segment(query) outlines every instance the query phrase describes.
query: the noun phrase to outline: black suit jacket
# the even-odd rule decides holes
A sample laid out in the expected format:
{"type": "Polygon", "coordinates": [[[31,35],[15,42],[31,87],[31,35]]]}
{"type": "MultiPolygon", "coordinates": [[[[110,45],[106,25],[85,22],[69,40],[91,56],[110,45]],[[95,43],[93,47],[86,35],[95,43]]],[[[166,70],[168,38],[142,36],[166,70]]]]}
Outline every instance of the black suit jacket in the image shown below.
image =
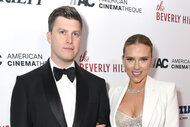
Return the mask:
{"type": "MultiPolygon", "coordinates": [[[[51,69],[50,65],[49,60],[44,65],[26,74],[17,77],[16,83],[13,90],[11,104],[11,127],[67,127],[61,101],[51,69]]],[[[106,89],[105,80],[94,75],[86,71],[80,67],[75,63],[77,84],[76,85],[76,106],[73,127],[95,127],[96,123],[98,122],[102,124],[106,124],[108,127],[110,126],[109,117],[109,113],[110,111],[109,106],[109,102],[106,89]]]]}

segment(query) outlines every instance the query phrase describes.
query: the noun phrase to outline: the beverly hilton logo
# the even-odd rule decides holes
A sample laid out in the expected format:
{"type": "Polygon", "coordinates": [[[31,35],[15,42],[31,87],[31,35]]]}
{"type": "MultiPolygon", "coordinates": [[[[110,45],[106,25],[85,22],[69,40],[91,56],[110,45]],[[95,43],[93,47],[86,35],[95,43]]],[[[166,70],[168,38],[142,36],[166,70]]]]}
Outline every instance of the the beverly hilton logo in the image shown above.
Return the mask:
{"type": "Polygon", "coordinates": [[[84,53],[80,55],[79,61],[80,63],[80,67],[81,67],[86,70],[90,72],[104,72],[102,73],[111,72],[125,72],[125,70],[123,64],[119,64],[115,63],[117,64],[109,63],[96,63],[96,62],[94,63],[90,62],[90,58],[87,54],[87,51],[84,51],[84,53]]]}
{"type": "Polygon", "coordinates": [[[87,51],[85,51],[81,56],[80,54],[80,58],[79,61],[81,62],[85,61],[83,62],[88,62],[89,60],[89,56],[87,56],[87,51]]]}
{"type": "Polygon", "coordinates": [[[3,57],[0,55],[0,66],[2,63],[1,58],[3,57]]]}
{"type": "Polygon", "coordinates": [[[178,14],[173,14],[175,13],[169,12],[167,11],[167,7],[165,6],[163,1],[162,1],[157,5],[156,10],[156,19],[157,21],[166,22],[175,23],[190,24],[190,16],[186,16],[178,14]]]}
{"type": "Polygon", "coordinates": [[[8,125],[0,125],[0,127],[11,127],[8,125]]]}

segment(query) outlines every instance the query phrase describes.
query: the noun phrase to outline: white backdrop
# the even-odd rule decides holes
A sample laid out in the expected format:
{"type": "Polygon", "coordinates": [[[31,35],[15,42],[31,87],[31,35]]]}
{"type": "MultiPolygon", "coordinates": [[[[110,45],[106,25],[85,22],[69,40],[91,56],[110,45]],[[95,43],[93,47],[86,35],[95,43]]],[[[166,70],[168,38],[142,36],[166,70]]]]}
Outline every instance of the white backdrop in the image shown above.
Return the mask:
{"type": "Polygon", "coordinates": [[[82,44],[80,52],[76,60],[83,67],[87,70],[106,79],[108,86],[123,85],[128,78],[126,75],[122,66],[121,58],[123,45],[126,39],[133,34],[139,33],[147,35],[152,41],[155,47],[154,52],[155,58],[150,73],[151,76],[157,79],[165,81],[171,81],[176,83],[179,101],[180,127],[190,127],[190,102],[189,98],[190,82],[190,53],[189,49],[190,45],[189,41],[190,25],[190,1],[182,0],[148,0],[144,1],[140,0],[47,0],[0,0],[0,42],[1,46],[0,51],[0,77],[1,82],[0,87],[0,127],[9,127],[10,113],[9,114],[12,89],[14,85],[16,77],[42,65],[48,58],[50,54],[50,48],[46,38],[46,33],[48,30],[48,17],[54,8],[64,5],[70,5],[75,7],[82,15],[84,22],[82,44]]]}

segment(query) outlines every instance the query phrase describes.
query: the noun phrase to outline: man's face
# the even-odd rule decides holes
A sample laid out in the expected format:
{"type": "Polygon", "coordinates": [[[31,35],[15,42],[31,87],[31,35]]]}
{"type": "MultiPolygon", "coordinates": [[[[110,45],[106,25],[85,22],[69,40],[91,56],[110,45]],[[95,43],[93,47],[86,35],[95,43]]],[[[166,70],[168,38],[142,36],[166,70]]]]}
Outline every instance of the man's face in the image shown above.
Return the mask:
{"type": "Polygon", "coordinates": [[[47,35],[48,42],[50,43],[51,47],[51,57],[52,59],[58,66],[63,67],[69,66],[74,60],[75,57],[79,51],[80,47],[81,29],[79,21],[72,19],[68,19],[61,16],[60,16],[56,18],[56,19],[53,26],[52,32],[48,32],[47,35]]]}

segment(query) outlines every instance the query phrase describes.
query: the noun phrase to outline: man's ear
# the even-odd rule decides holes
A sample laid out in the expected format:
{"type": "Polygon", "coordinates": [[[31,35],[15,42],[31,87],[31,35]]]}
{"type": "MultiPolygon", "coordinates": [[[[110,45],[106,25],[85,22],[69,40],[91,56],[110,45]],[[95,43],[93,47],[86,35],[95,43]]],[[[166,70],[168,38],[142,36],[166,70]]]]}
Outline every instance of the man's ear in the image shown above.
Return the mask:
{"type": "Polygon", "coordinates": [[[46,35],[47,39],[50,45],[51,43],[51,32],[47,32],[46,35]]]}

